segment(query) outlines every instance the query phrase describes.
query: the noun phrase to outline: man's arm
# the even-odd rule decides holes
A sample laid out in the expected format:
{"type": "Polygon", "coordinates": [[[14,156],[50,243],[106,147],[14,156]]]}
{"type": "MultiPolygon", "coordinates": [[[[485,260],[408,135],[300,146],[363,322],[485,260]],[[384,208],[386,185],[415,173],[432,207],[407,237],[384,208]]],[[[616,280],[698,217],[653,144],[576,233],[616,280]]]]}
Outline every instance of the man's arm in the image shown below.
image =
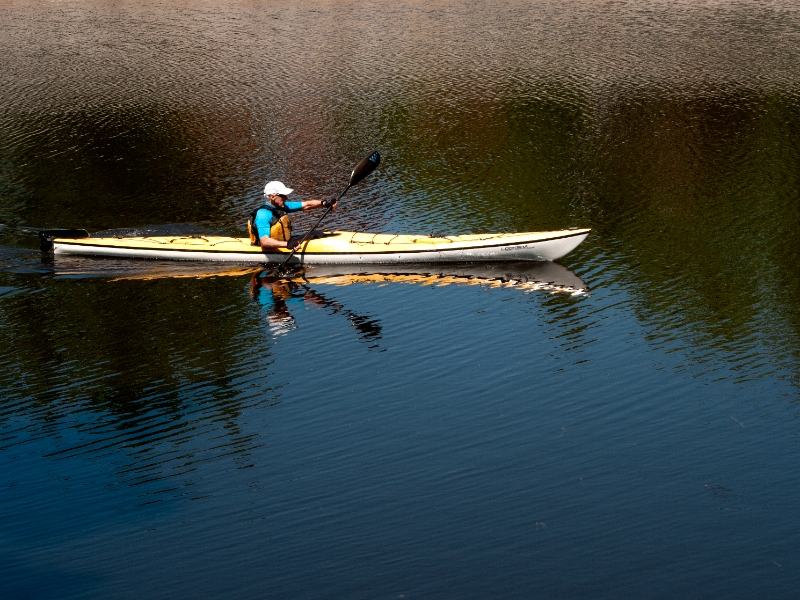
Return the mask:
{"type": "Polygon", "coordinates": [[[262,249],[266,251],[274,251],[280,248],[286,248],[290,247],[288,242],[271,238],[270,236],[262,236],[259,241],[262,249]]]}
{"type": "Polygon", "coordinates": [[[302,203],[303,205],[301,210],[305,211],[320,208],[326,208],[332,204],[333,209],[337,208],[335,203],[333,205],[331,200],[324,200],[310,199],[312,200],[303,201],[302,203]]]}

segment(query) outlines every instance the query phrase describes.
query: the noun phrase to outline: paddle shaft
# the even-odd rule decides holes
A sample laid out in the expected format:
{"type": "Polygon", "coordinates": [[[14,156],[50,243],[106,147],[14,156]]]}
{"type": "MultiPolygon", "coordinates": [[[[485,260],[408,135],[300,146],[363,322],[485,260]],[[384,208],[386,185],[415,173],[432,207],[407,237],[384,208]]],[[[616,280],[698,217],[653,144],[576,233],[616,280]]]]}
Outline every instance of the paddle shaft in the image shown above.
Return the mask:
{"type": "Polygon", "coordinates": [[[329,206],[314,225],[294,247],[289,255],[271,274],[273,276],[283,269],[288,262],[293,256],[297,250],[317,228],[322,221],[332,209],[335,204],[338,203],[345,194],[352,186],[349,184],[337,198],[335,202],[329,206]]]}

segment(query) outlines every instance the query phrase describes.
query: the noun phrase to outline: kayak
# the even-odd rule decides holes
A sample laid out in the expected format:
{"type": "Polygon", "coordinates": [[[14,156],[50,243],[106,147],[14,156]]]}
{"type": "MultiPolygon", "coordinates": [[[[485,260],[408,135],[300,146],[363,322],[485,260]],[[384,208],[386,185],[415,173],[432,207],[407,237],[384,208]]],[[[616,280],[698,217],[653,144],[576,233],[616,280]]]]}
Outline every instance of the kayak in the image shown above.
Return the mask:
{"type": "MultiPolygon", "coordinates": [[[[429,263],[451,263],[493,261],[551,261],[561,258],[574,249],[588,236],[590,229],[573,229],[557,231],[440,236],[388,234],[337,231],[321,233],[319,237],[304,242],[288,262],[293,265],[318,264],[339,265],[429,263]]],[[[219,261],[258,264],[283,262],[291,252],[286,249],[266,253],[258,246],[252,246],[248,238],[196,235],[175,235],[177,236],[52,238],[52,249],[56,255],[76,255],[192,261],[219,261]]]]}

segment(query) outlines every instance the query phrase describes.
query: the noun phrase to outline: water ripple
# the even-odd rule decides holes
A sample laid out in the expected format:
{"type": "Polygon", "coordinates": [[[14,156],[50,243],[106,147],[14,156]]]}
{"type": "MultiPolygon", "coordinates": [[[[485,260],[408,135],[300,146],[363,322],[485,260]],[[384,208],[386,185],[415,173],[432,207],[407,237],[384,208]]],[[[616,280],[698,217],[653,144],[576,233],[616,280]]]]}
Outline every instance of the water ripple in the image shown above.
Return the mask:
{"type": "MultiPolygon", "coordinates": [[[[800,210],[800,6],[781,0],[504,1],[220,2],[63,0],[55,3],[10,0],[0,5],[0,359],[0,431],[6,523],[0,595],[146,595],[264,595],[264,580],[276,596],[495,596],[613,596],[659,595],[787,596],[790,566],[798,530],[790,518],[798,485],[788,462],[796,438],[800,321],[798,262],[800,210]],[[253,273],[238,268],[41,258],[34,229],[54,226],[117,234],[199,231],[239,235],[267,180],[282,179],[302,198],[330,197],[343,190],[354,162],[374,147],[385,157],[380,169],[347,195],[326,226],[351,230],[446,234],[591,226],[593,234],[564,261],[567,277],[514,267],[306,273],[276,294],[252,295],[253,273]]],[[[303,213],[295,222],[303,230],[315,216],[303,213]]]]}

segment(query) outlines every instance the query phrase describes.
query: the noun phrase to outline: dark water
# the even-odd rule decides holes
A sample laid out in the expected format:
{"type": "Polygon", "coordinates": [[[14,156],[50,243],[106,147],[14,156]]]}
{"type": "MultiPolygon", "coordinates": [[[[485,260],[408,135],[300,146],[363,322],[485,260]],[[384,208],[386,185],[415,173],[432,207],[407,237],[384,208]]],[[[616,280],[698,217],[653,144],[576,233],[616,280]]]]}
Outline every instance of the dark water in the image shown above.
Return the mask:
{"type": "Polygon", "coordinates": [[[800,585],[800,446],[800,233],[800,10],[794,2],[549,2],[280,2],[25,2],[0,2],[0,420],[0,595],[4,598],[272,597],[277,598],[792,598],[800,585]],[[588,226],[594,233],[558,267],[511,265],[355,273],[319,270],[270,289],[248,268],[40,258],[35,235],[17,228],[62,227],[239,233],[266,180],[281,179],[305,199],[339,192],[353,164],[373,147],[382,150],[384,165],[350,194],[328,225],[369,231],[453,234],[588,226]]]}

